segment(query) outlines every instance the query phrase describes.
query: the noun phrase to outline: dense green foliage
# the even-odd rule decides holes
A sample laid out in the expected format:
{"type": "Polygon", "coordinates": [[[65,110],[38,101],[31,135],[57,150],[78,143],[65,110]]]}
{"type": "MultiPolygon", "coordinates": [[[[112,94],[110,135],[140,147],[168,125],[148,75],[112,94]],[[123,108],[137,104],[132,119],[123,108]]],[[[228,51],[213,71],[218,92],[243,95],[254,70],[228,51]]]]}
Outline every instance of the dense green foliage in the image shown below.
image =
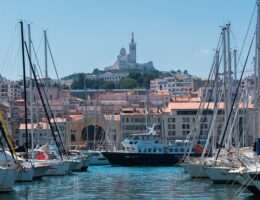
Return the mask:
{"type": "MultiPolygon", "coordinates": [[[[85,79],[85,74],[83,73],[75,74],[69,77],[74,79],[72,86],[71,85],[72,89],[85,89],[83,88],[92,89],[123,89],[144,88],[149,88],[150,82],[150,80],[157,78],[160,76],[161,72],[154,70],[155,71],[139,72],[130,72],[128,76],[124,78],[123,78],[118,82],[107,81],[101,80],[95,80],[85,79]],[[84,78],[85,80],[85,85],[84,82],[84,78]]],[[[94,69],[94,73],[99,73],[99,71],[94,69]]]]}
{"type": "MultiPolygon", "coordinates": [[[[175,71],[173,70],[169,72],[161,72],[157,70],[148,70],[146,71],[129,71],[128,70],[129,74],[127,77],[123,78],[118,82],[107,81],[101,80],[94,80],[86,79],[86,74],[84,73],[73,74],[66,77],[63,79],[72,79],[73,81],[71,88],[74,89],[85,89],[83,88],[90,89],[127,89],[140,88],[144,88],[148,89],[150,85],[150,80],[156,79],[157,78],[166,76],[170,76],[178,72],[180,72],[180,70],[175,71]]],[[[96,75],[101,74],[105,72],[98,69],[94,69],[92,73],[92,74],[96,75]]],[[[188,74],[187,70],[183,70],[185,71],[183,72],[188,74]]]]}

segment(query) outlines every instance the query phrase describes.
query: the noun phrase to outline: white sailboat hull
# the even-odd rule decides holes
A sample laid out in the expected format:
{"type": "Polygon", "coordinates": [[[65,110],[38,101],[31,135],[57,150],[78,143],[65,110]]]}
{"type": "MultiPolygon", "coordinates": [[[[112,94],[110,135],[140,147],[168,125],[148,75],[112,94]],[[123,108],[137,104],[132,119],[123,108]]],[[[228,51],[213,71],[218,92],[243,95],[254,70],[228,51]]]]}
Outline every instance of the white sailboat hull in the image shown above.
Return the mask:
{"type": "Polygon", "coordinates": [[[208,178],[208,176],[206,172],[205,173],[204,165],[200,164],[184,163],[186,164],[183,164],[184,169],[187,171],[192,178],[208,178]]]}
{"type": "Polygon", "coordinates": [[[48,171],[49,167],[48,163],[39,162],[37,161],[33,161],[34,174],[33,179],[38,179],[46,175],[47,171],[48,171]]]}
{"type": "Polygon", "coordinates": [[[88,152],[89,157],[88,160],[88,165],[108,165],[110,164],[108,160],[104,157],[102,153],[98,151],[94,151],[92,152],[88,152]]]}
{"type": "Polygon", "coordinates": [[[231,168],[219,167],[205,167],[205,171],[207,174],[209,178],[209,179],[213,181],[213,183],[221,184],[236,183],[238,182],[237,177],[235,174],[229,173],[230,169],[231,168]]]}
{"type": "Polygon", "coordinates": [[[63,161],[57,160],[47,160],[43,161],[38,161],[48,165],[48,169],[45,175],[48,176],[60,176],[67,175],[69,172],[69,163],[63,161]]]}
{"type": "Polygon", "coordinates": [[[81,171],[81,170],[83,166],[83,162],[81,160],[77,159],[78,160],[70,160],[66,161],[69,165],[69,167],[70,171],[74,172],[77,171],[81,171]]]}

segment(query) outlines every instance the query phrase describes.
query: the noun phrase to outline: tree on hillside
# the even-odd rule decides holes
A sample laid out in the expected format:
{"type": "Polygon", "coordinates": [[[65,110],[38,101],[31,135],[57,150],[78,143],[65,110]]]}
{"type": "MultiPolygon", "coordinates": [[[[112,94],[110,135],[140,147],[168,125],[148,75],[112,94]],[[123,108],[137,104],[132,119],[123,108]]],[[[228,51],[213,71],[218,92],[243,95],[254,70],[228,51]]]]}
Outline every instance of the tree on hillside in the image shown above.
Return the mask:
{"type": "Polygon", "coordinates": [[[128,77],[121,79],[119,82],[119,88],[124,89],[132,89],[137,88],[137,84],[136,80],[135,80],[131,78],[126,78],[128,77]]]}
{"type": "Polygon", "coordinates": [[[101,73],[102,71],[97,68],[95,68],[92,73],[93,74],[97,75],[101,73]]]}

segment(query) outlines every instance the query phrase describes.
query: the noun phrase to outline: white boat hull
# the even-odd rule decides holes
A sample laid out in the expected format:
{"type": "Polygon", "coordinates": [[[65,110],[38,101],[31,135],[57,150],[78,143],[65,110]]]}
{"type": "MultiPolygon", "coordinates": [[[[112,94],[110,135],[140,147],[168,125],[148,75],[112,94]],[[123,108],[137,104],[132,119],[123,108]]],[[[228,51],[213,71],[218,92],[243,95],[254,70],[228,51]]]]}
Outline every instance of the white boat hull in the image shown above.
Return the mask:
{"type": "Polygon", "coordinates": [[[48,169],[45,175],[48,176],[61,176],[66,175],[70,172],[69,167],[70,167],[69,163],[63,161],[57,160],[48,160],[44,161],[39,161],[42,162],[48,165],[48,169]]]}
{"type": "Polygon", "coordinates": [[[9,192],[13,190],[14,182],[15,184],[16,174],[16,170],[13,168],[0,168],[0,192],[9,192]]]}
{"type": "Polygon", "coordinates": [[[192,178],[208,178],[208,176],[206,172],[205,173],[204,165],[200,164],[186,163],[184,164],[183,165],[184,169],[187,171],[192,178]]]}
{"type": "Polygon", "coordinates": [[[33,179],[38,179],[46,175],[47,171],[48,171],[49,167],[48,163],[44,163],[36,161],[33,161],[34,174],[33,179]]]}
{"type": "Polygon", "coordinates": [[[103,156],[94,156],[90,155],[88,162],[88,164],[93,166],[94,165],[108,165],[110,164],[108,160],[101,154],[103,156]]]}
{"type": "Polygon", "coordinates": [[[65,162],[69,163],[69,167],[70,171],[75,172],[81,171],[81,170],[83,166],[83,162],[80,160],[69,160],[65,162]]]}
{"type": "Polygon", "coordinates": [[[205,167],[205,171],[207,174],[210,180],[214,182],[212,183],[220,184],[237,183],[238,183],[238,179],[236,175],[237,174],[229,173],[230,169],[231,168],[219,167],[205,167]]]}

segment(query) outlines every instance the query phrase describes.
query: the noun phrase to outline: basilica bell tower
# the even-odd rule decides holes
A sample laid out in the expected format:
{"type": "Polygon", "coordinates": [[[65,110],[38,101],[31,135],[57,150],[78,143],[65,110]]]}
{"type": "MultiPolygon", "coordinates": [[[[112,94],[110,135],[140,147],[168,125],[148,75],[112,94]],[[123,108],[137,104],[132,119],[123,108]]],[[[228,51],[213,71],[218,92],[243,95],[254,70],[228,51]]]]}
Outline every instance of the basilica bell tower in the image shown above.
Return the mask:
{"type": "Polygon", "coordinates": [[[131,41],[129,45],[129,52],[128,59],[129,63],[133,63],[136,64],[136,44],[134,40],[134,34],[132,31],[131,40],[131,41]]]}

